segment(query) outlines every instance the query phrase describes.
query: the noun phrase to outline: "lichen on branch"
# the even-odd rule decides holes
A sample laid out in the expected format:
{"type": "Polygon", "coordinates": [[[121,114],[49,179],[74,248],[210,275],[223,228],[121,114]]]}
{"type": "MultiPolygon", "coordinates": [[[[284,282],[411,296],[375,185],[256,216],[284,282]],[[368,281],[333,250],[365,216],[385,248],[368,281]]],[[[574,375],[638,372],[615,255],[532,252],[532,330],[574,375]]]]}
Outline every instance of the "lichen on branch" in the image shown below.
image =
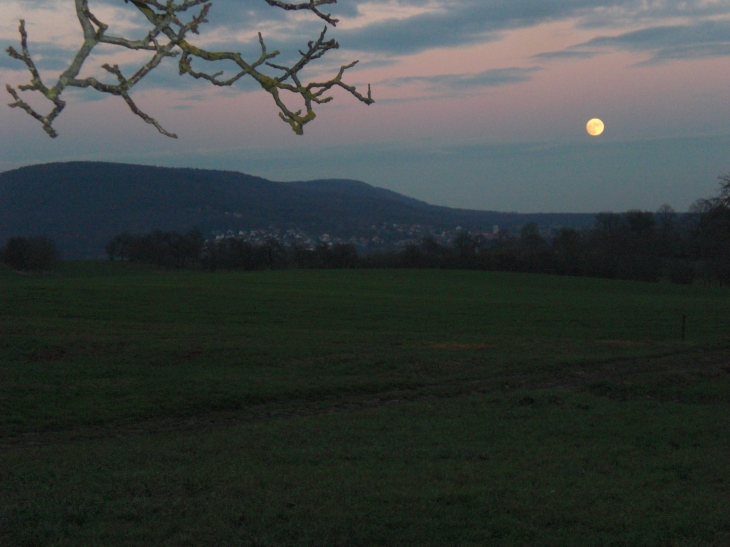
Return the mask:
{"type": "MultiPolygon", "coordinates": [[[[355,65],[357,61],[342,66],[334,77],[324,82],[301,83],[300,73],[310,63],[322,57],[327,51],[339,48],[339,44],[333,39],[326,40],[327,25],[317,39],[309,42],[297,61],[289,67],[269,62],[280,54],[278,49],[269,53],[260,32],[258,36],[261,52],[257,60],[246,61],[240,53],[232,51],[210,51],[196,46],[189,41],[189,34],[199,34],[199,27],[208,22],[207,16],[215,0],[186,0],[176,3],[172,0],[124,0],[144,15],[151,27],[142,39],[136,40],[108,35],[109,26],[98,19],[89,9],[88,0],[73,0],[83,33],[83,42],[67,69],[62,72],[53,86],[44,84],[30,53],[24,19],[20,21],[21,51],[9,46],[6,51],[13,58],[23,62],[31,75],[30,83],[14,87],[6,85],[7,90],[15,101],[8,106],[21,109],[40,122],[49,137],[58,136],[52,124],[67,105],[60,97],[67,87],[91,88],[99,92],[121,97],[133,113],[168,137],[177,138],[175,134],[164,129],[156,119],[140,110],[129,95],[130,90],[167,58],[177,58],[179,73],[203,80],[217,86],[230,86],[245,76],[250,76],[271,96],[279,110],[279,116],[299,135],[303,134],[304,126],[315,118],[314,106],[332,101],[332,96],[323,95],[333,88],[340,87],[365,104],[373,104],[370,85],[365,96],[342,80],[345,71],[355,65]],[[132,50],[149,52],[149,59],[131,75],[125,75],[118,65],[103,64],[102,68],[115,77],[115,83],[103,82],[93,77],[79,78],[79,74],[98,44],[106,44],[132,50]],[[53,105],[48,114],[41,114],[22,99],[18,91],[32,91],[40,93],[53,105]],[[207,72],[193,68],[193,61],[212,63],[231,60],[238,69],[224,78],[224,71],[207,72]],[[282,98],[280,91],[286,91],[298,96],[304,107],[293,110],[282,98]],[[260,70],[265,66],[278,70],[278,75],[270,76],[260,70]]],[[[312,0],[300,3],[292,3],[279,0],[264,0],[271,6],[286,10],[308,10],[334,27],[338,20],[320,11],[319,6],[333,4],[338,0],[312,0]]]]}

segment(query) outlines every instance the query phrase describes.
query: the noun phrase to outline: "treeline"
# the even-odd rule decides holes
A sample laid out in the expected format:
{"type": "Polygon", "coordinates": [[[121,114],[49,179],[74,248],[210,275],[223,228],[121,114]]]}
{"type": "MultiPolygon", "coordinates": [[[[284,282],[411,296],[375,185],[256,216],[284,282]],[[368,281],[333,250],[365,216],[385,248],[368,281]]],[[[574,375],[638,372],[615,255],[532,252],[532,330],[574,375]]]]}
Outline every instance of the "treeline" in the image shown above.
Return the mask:
{"type": "Polygon", "coordinates": [[[53,240],[46,237],[10,237],[0,251],[0,263],[4,264],[17,271],[31,271],[35,272],[58,269],[62,263],[62,257],[53,240]]]}
{"type": "Polygon", "coordinates": [[[165,232],[157,230],[145,235],[138,236],[132,235],[126,232],[116,236],[105,245],[105,251],[110,260],[118,258],[124,261],[146,263],[165,268],[184,268],[201,262],[203,248],[205,247],[205,239],[198,229],[194,229],[183,235],[176,232],[165,232]]]}
{"type": "Polygon", "coordinates": [[[622,214],[604,213],[597,215],[594,228],[580,230],[563,227],[551,241],[542,238],[534,222],[523,226],[518,237],[502,236],[492,240],[465,232],[459,233],[452,247],[446,248],[427,238],[419,245],[413,245],[398,253],[364,258],[364,263],[375,266],[421,268],[455,268],[597,277],[628,280],[657,281],[664,278],[676,283],[688,284],[698,279],[713,284],[730,285],[730,177],[723,177],[720,196],[696,202],[689,213],[680,215],[665,205],[658,212],[630,211],[622,214]]]}
{"type": "Polygon", "coordinates": [[[420,268],[469,269],[598,277],[630,280],[657,281],[664,278],[676,283],[688,284],[696,280],[730,286],[730,207],[719,199],[698,201],[690,213],[679,215],[666,206],[657,212],[631,211],[622,214],[610,213],[598,214],[594,228],[582,230],[563,227],[550,242],[542,237],[535,223],[526,224],[515,238],[502,233],[494,240],[462,230],[452,246],[441,245],[428,236],[419,244],[407,245],[404,250],[359,256],[353,244],[329,245],[321,244],[313,249],[286,247],[272,238],[260,246],[233,237],[207,243],[196,229],[183,235],[173,232],[154,232],[140,236],[125,234],[116,237],[105,247],[109,258],[147,263],[162,267],[183,268],[193,266],[207,270],[228,269],[255,270],[297,268],[420,268]]]}
{"type": "Polygon", "coordinates": [[[534,222],[523,226],[518,237],[503,236],[493,240],[463,232],[458,235],[452,248],[444,248],[429,238],[417,246],[411,246],[400,252],[373,258],[370,262],[382,266],[460,268],[597,277],[631,280],[656,281],[664,278],[676,283],[688,284],[696,280],[726,286],[730,285],[730,175],[720,176],[720,186],[716,197],[695,201],[689,213],[680,215],[665,205],[658,212],[630,211],[622,214],[610,213],[598,214],[594,228],[579,230],[563,227],[551,241],[544,240],[534,222]]]}
{"type": "Polygon", "coordinates": [[[675,283],[690,283],[697,279],[723,284],[730,284],[730,274],[725,253],[699,245],[706,237],[704,222],[688,227],[689,220],[685,215],[680,222],[677,215],[668,211],[656,214],[649,212],[632,211],[622,214],[607,213],[597,215],[596,225],[593,229],[579,230],[564,227],[550,242],[541,236],[536,225],[531,223],[523,226],[518,237],[500,237],[493,241],[464,231],[459,234],[451,248],[445,248],[428,238],[417,246],[410,246],[401,252],[373,258],[383,266],[417,268],[452,268],[597,277],[628,280],[657,281],[665,277],[675,283]]]}
{"type": "Polygon", "coordinates": [[[285,247],[278,241],[272,238],[260,245],[255,245],[232,237],[207,243],[200,232],[196,229],[184,234],[173,232],[154,231],[148,234],[137,236],[126,233],[116,236],[104,248],[110,260],[120,259],[128,261],[152,264],[159,267],[180,268],[195,266],[208,270],[229,269],[256,270],[296,268],[352,268],[361,266],[356,249],[353,245],[336,245],[332,247],[323,244],[311,251],[302,247],[285,247]]]}
{"type": "MultiPolygon", "coordinates": [[[[273,238],[258,246],[232,237],[208,243],[197,229],[185,233],[154,231],[145,235],[119,234],[105,245],[108,258],[150,264],[164,268],[232,269],[253,270],[297,268],[418,268],[470,269],[566,275],[649,281],[668,279],[673,282],[687,284],[696,280],[730,286],[730,175],[720,177],[720,189],[716,197],[697,201],[687,214],[678,214],[665,205],[658,212],[630,211],[622,214],[604,213],[597,215],[595,225],[588,229],[563,228],[550,240],[543,238],[534,222],[522,227],[518,236],[501,233],[494,239],[462,230],[451,246],[445,246],[428,237],[399,251],[360,255],[352,244],[329,245],[321,244],[313,249],[286,247],[273,238]]],[[[29,238],[13,237],[0,250],[0,261],[17,270],[43,270],[58,267],[61,262],[60,254],[52,240],[42,237],[29,238]]]]}

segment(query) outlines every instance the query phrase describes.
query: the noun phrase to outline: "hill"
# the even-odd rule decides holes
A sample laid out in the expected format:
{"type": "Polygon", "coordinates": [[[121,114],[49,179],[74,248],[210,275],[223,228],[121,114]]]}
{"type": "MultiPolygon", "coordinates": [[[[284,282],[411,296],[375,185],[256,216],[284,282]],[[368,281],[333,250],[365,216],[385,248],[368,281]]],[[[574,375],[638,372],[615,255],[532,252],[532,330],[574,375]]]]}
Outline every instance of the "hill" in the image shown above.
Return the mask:
{"type": "Polygon", "coordinates": [[[185,231],[197,226],[208,238],[214,230],[219,232],[257,229],[273,226],[283,229],[296,228],[314,236],[326,232],[342,237],[356,236],[364,233],[372,226],[387,222],[408,225],[418,224],[433,230],[453,229],[457,226],[472,229],[490,229],[495,224],[505,227],[518,226],[533,221],[544,226],[568,225],[581,226],[592,225],[594,216],[587,214],[520,214],[456,209],[433,205],[358,181],[335,179],[281,183],[237,172],[93,162],[70,162],[35,165],[0,173],[0,243],[12,236],[44,235],[53,238],[66,258],[102,257],[104,243],[120,232],[145,233],[155,229],[185,231]]]}

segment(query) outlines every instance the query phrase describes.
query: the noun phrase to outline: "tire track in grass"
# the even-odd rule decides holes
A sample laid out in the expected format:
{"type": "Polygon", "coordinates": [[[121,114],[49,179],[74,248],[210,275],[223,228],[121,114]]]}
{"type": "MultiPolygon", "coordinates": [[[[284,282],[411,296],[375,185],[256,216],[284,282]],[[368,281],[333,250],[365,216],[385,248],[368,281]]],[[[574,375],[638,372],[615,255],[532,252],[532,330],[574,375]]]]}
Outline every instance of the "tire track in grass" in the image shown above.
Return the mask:
{"type": "Polygon", "coordinates": [[[302,398],[289,401],[254,405],[241,410],[212,412],[184,418],[151,419],[127,425],[114,425],[88,426],[56,431],[28,432],[0,439],[0,450],[5,450],[93,440],[227,427],[242,424],[297,417],[323,415],[338,412],[352,412],[389,405],[402,404],[432,399],[451,398],[462,396],[553,389],[585,388],[611,382],[615,385],[646,374],[689,373],[705,372],[709,375],[730,376],[730,348],[707,350],[692,349],[685,352],[653,357],[626,358],[587,363],[581,368],[574,368],[557,377],[555,373],[504,375],[484,379],[441,383],[348,396],[336,399],[309,400],[302,398]]]}

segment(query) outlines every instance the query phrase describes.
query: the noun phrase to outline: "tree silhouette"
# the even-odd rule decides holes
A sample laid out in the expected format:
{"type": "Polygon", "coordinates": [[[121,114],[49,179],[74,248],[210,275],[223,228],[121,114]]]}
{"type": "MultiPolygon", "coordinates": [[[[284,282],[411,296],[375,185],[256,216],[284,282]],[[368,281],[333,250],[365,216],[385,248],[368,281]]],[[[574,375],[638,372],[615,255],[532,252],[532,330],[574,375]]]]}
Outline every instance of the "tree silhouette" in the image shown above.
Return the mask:
{"type": "Polygon", "coordinates": [[[730,209],[730,174],[726,174],[718,177],[719,181],[719,186],[718,195],[714,199],[714,205],[730,209]]]}
{"type": "Polygon", "coordinates": [[[335,26],[338,20],[320,10],[320,5],[333,4],[338,0],[311,0],[296,4],[277,0],[265,0],[270,6],[287,10],[308,10],[327,23],[317,39],[309,42],[304,50],[299,50],[300,58],[289,66],[269,62],[280,54],[278,50],[268,52],[261,33],[258,34],[261,53],[257,59],[247,61],[240,53],[233,51],[210,51],[194,45],[189,39],[189,34],[198,34],[200,26],[208,21],[207,16],[215,0],[125,0],[126,4],[142,13],[149,24],[149,32],[141,39],[135,40],[106,34],[109,26],[98,19],[89,9],[89,0],[65,0],[73,3],[83,32],[83,42],[67,69],[63,71],[52,87],[44,83],[31,56],[24,20],[20,20],[21,52],[10,46],[6,51],[13,58],[25,63],[31,75],[30,84],[14,87],[5,85],[15,101],[8,106],[23,110],[41,123],[46,133],[52,138],[58,135],[52,124],[67,104],[61,97],[66,88],[91,88],[99,92],[122,97],[133,113],[168,137],[177,138],[175,134],[164,129],[157,120],[140,110],[129,94],[130,90],[165,60],[176,57],[180,75],[187,75],[204,80],[216,86],[230,86],[245,76],[250,76],[271,96],[280,111],[279,116],[299,135],[303,134],[303,127],[315,118],[314,106],[332,101],[332,96],[326,94],[335,87],[341,87],[365,104],[373,103],[369,85],[366,95],[361,94],[356,88],[343,82],[343,73],[359,61],[341,66],[337,74],[327,81],[302,83],[300,73],[304,67],[340,45],[333,39],[326,39],[327,24],[335,26]],[[125,75],[117,64],[103,63],[102,68],[112,75],[115,83],[102,82],[94,77],[78,78],[81,70],[99,44],[130,50],[150,52],[149,60],[132,74],[125,75]],[[41,114],[20,97],[18,90],[38,92],[54,105],[48,114],[41,114]],[[237,67],[236,72],[225,75],[224,71],[208,72],[193,67],[193,61],[214,64],[224,61],[233,62],[237,67]],[[281,92],[288,92],[298,97],[304,108],[290,107],[281,92]],[[276,73],[273,77],[264,73],[263,67],[274,69],[276,73]]]}
{"type": "Polygon", "coordinates": [[[5,264],[16,270],[29,271],[39,271],[56,269],[60,267],[61,263],[61,256],[53,240],[49,238],[40,236],[27,238],[21,237],[11,237],[4,247],[0,248],[0,262],[5,264]]]}

